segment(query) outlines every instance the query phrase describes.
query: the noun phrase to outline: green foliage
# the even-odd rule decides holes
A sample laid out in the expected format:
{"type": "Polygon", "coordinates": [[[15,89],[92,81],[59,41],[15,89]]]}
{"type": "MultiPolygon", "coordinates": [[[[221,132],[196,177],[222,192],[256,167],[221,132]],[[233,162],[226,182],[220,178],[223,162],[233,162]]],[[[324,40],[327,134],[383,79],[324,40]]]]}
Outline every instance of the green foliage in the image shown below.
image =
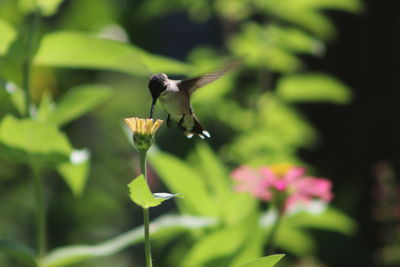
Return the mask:
{"type": "Polygon", "coordinates": [[[275,254],[277,255],[272,255],[258,259],[242,265],[239,267],[272,267],[276,265],[284,256],[284,254],[275,254]]]}
{"type": "MultiPolygon", "coordinates": [[[[70,266],[70,265],[96,258],[104,257],[115,254],[128,247],[143,241],[143,228],[142,226],[121,234],[102,242],[92,245],[76,245],[61,247],[49,252],[42,261],[42,267],[57,267],[70,266]]],[[[163,236],[165,237],[165,233],[172,231],[177,234],[197,229],[207,228],[215,223],[211,220],[206,218],[185,216],[177,216],[165,215],[153,221],[152,224],[158,226],[153,228],[152,237],[163,236]]]]}
{"type": "Polygon", "coordinates": [[[101,38],[81,32],[65,31],[61,31],[48,34],[44,36],[41,42],[40,48],[34,60],[35,64],[41,66],[48,66],[70,68],[78,68],[95,69],[117,71],[137,76],[149,76],[151,72],[155,72],[164,71],[169,73],[180,74],[188,73],[189,67],[185,64],[165,57],[150,54],[135,46],[112,40],[101,38]]]}
{"type": "Polygon", "coordinates": [[[71,161],[63,163],[57,166],[57,170],[64,179],[67,184],[75,196],[81,196],[83,192],[88,178],[90,163],[90,156],[88,150],[74,150],[71,154],[71,161]]]}
{"type": "Polygon", "coordinates": [[[178,205],[182,210],[184,212],[188,212],[194,215],[198,215],[207,216],[216,215],[216,208],[211,200],[206,186],[202,177],[195,172],[190,165],[187,164],[170,155],[161,152],[153,155],[149,155],[150,162],[155,167],[165,183],[171,191],[180,192],[186,197],[179,202],[178,205]]]}
{"type": "Polygon", "coordinates": [[[65,93],[55,106],[50,106],[51,112],[50,111],[46,120],[47,121],[58,126],[62,126],[71,121],[85,114],[89,111],[93,109],[110,97],[112,91],[107,86],[99,85],[82,85],[70,89],[65,93]]]}
{"type": "Polygon", "coordinates": [[[16,38],[17,34],[17,33],[13,27],[6,21],[2,19],[0,19],[0,32],[2,33],[0,36],[0,55],[2,55],[6,53],[13,40],[16,38]]]}
{"type": "Polygon", "coordinates": [[[285,76],[278,81],[277,88],[277,95],[284,100],[288,102],[329,102],[337,104],[348,104],[351,98],[351,94],[348,87],[333,77],[325,74],[309,74],[305,75],[301,75],[285,76]]]}
{"type": "Polygon", "coordinates": [[[20,8],[23,12],[31,13],[38,9],[43,16],[50,16],[54,14],[57,10],[59,6],[63,1],[64,0],[19,0],[19,4],[20,8]]]}
{"type": "Polygon", "coordinates": [[[4,251],[8,254],[16,258],[25,263],[29,266],[36,267],[38,266],[33,252],[30,249],[18,244],[11,241],[5,240],[0,239],[0,249],[4,251]]]}
{"type": "Polygon", "coordinates": [[[304,212],[298,213],[292,216],[288,216],[283,223],[289,225],[292,227],[306,229],[308,228],[325,230],[338,232],[347,235],[352,235],[356,230],[356,223],[350,218],[342,212],[334,208],[330,207],[320,213],[315,214],[304,212]]]}
{"type": "Polygon", "coordinates": [[[12,160],[20,162],[29,163],[33,161],[44,163],[58,163],[68,161],[72,148],[66,136],[53,125],[28,119],[18,119],[8,114],[1,122],[0,127],[0,144],[3,151],[2,155],[6,155],[8,160],[12,160]]]}
{"type": "Polygon", "coordinates": [[[152,194],[145,179],[143,175],[140,175],[132,180],[132,182],[128,184],[130,195],[131,200],[139,206],[146,209],[160,205],[163,201],[163,199],[157,198],[152,194]]]}
{"type": "MultiPolygon", "coordinates": [[[[36,0],[14,0],[0,2],[0,153],[7,161],[27,164],[38,163],[59,173],[75,196],[82,197],[91,165],[95,178],[92,191],[96,191],[98,183],[110,190],[108,202],[112,199],[119,205],[126,200],[114,189],[120,187],[120,181],[109,178],[126,176],[127,169],[118,165],[127,165],[126,144],[119,144],[114,125],[108,121],[120,121],[122,117],[148,111],[143,92],[146,81],[140,82],[127,76],[147,78],[153,72],[164,72],[170,75],[196,75],[211,71],[230,58],[246,55],[240,70],[229,74],[195,94],[193,104],[199,117],[214,128],[218,152],[203,143],[198,143],[185,160],[164,152],[156,152],[149,157],[152,165],[166,187],[173,192],[182,192],[186,197],[176,202],[180,213],[201,216],[195,217],[184,215],[163,217],[154,221],[152,236],[155,244],[177,243],[178,260],[172,262],[171,266],[205,266],[209,267],[230,266],[274,266],[284,255],[274,255],[251,261],[262,256],[266,238],[270,233],[271,224],[265,224],[256,200],[249,195],[234,193],[229,175],[232,166],[241,164],[264,165],[276,162],[302,162],[298,154],[299,149],[310,148],[316,143],[317,131],[292,104],[303,102],[324,102],[347,105],[351,99],[350,88],[326,73],[308,73],[302,55],[323,56],[326,41],[335,37],[335,28],[325,10],[359,12],[363,2],[355,0],[225,0],[208,1],[188,0],[150,0],[135,4],[135,11],[126,18],[128,11],[116,6],[117,1],[68,1],[58,17],[54,15],[63,0],[36,0]],[[224,47],[217,48],[197,47],[191,51],[186,63],[148,52],[156,47],[144,48],[153,32],[152,19],[182,10],[199,23],[213,17],[218,17],[222,24],[224,47]],[[44,83],[45,77],[31,70],[31,88],[23,88],[24,65],[32,54],[34,67],[42,67],[96,70],[92,84],[73,86],[87,82],[89,76],[76,72],[72,75],[64,70],[56,70],[50,76],[56,83],[44,83]],[[104,117],[96,117],[96,126],[87,125],[92,118],[85,118],[84,129],[94,129],[97,136],[69,140],[63,130],[69,130],[70,124],[101,104],[104,117]],[[35,9],[43,16],[54,16],[42,21],[43,26],[33,40],[31,49],[27,48],[30,19],[35,9]],[[142,37],[126,31],[127,25],[133,28],[145,25],[150,29],[142,37]],[[74,149],[70,143],[79,144],[90,139],[94,152],[74,149]],[[125,42],[105,39],[111,29],[124,37],[125,42]],[[26,90],[31,92],[32,112],[26,117],[26,90]],[[115,100],[113,107],[107,106],[109,98],[115,100]],[[128,37],[134,36],[135,43],[128,43],[128,37]],[[128,89],[134,92],[128,102],[128,89]],[[272,76],[277,76],[277,84],[273,84],[272,76]],[[90,153],[96,161],[90,164],[90,153]],[[228,51],[231,55],[222,55],[221,51],[228,51]]],[[[277,237],[277,247],[299,257],[314,254],[318,246],[308,230],[319,229],[349,235],[355,232],[356,224],[339,210],[329,208],[318,214],[304,212],[288,215],[283,221],[277,237]]],[[[142,242],[142,226],[103,242],[91,245],[75,245],[52,250],[43,259],[42,267],[69,266],[87,260],[113,255],[134,244],[142,242]]],[[[142,175],[129,184],[131,199],[141,207],[147,208],[159,205],[162,201],[181,195],[162,193],[152,194],[142,175]]],[[[35,267],[35,258],[30,251],[17,245],[1,241],[0,247],[35,267]]],[[[99,234],[88,222],[77,215],[75,236],[90,229],[89,237],[96,241],[99,234]]],[[[106,228],[98,232],[117,233],[106,228]]],[[[98,116],[98,110],[91,114],[98,116]]],[[[84,211],[86,218],[90,212],[84,211]]]]}

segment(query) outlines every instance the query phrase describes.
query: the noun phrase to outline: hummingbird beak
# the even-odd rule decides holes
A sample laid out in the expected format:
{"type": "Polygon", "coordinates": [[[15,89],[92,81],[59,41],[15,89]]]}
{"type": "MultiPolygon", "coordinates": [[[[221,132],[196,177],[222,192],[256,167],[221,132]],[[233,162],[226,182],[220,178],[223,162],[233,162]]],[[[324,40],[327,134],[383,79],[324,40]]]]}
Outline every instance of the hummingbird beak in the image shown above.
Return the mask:
{"type": "Polygon", "coordinates": [[[154,109],[157,99],[158,98],[153,98],[150,112],[150,116],[151,120],[153,117],[154,109]]]}

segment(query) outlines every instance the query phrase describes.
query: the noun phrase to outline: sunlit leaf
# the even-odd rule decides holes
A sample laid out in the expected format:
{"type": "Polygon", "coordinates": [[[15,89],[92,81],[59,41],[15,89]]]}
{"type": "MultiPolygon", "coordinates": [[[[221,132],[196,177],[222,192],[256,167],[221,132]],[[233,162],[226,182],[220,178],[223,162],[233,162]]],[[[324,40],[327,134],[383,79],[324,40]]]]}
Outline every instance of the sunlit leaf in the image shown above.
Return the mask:
{"type": "Polygon", "coordinates": [[[230,261],[230,266],[234,267],[239,266],[243,264],[258,258],[262,257],[264,253],[264,248],[265,238],[261,228],[260,228],[258,222],[259,216],[258,212],[254,212],[250,215],[246,215],[247,219],[245,219],[241,222],[248,225],[249,229],[247,235],[247,240],[242,244],[240,248],[235,254],[231,262],[230,261]]]}
{"type": "MultiPolygon", "coordinates": [[[[61,247],[49,252],[42,260],[41,267],[61,267],[70,265],[92,259],[113,255],[128,247],[143,241],[143,225],[128,232],[122,234],[100,243],[91,245],[76,245],[64,247],[61,247]]],[[[216,222],[207,218],[188,216],[177,216],[165,215],[151,222],[150,229],[152,238],[162,234],[167,231],[176,230],[176,233],[205,228],[215,224],[216,222]]]]}
{"type": "Polygon", "coordinates": [[[157,198],[152,194],[148,185],[143,175],[139,175],[141,176],[136,177],[132,182],[128,184],[130,195],[131,200],[138,205],[143,208],[147,208],[154,207],[160,205],[163,201],[165,199],[157,198]]]}
{"type": "Polygon", "coordinates": [[[351,92],[347,86],[332,76],[325,74],[305,74],[301,75],[297,75],[285,76],[279,80],[277,87],[277,94],[283,99],[289,102],[329,102],[339,104],[347,104],[351,99],[351,92]]]}
{"type": "Polygon", "coordinates": [[[150,163],[155,169],[161,179],[166,185],[170,191],[183,193],[184,198],[177,203],[185,212],[189,212],[192,214],[211,216],[217,214],[217,209],[213,201],[211,200],[210,195],[202,177],[197,173],[195,169],[183,161],[173,156],[160,152],[153,154],[149,154],[150,163]]]}
{"type": "Polygon", "coordinates": [[[223,164],[217,156],[211,149],[210,147],[203,143],[199,143],[196,147],[196,158],[192,161],[194,166],[202,173],[204,178],[207,182],[211,190],[220,198],[227,194],[232,192],[231,188],[231,184],[228,178],[228,172],[223,164]]]}
{"type": "Polygon", "coordinates": [[[296,214],[292,216],[289,216],[284,220],[293,227],[305,228],[326,230],[338,232],[345,234],[350,235],[354,233],[356,229],[356,225],[354,221],[339,210],[330,207],[326,210],[321,213],[315,214],[307,212],[303,212],[296,214]]]}
{"type": "Polygon", "coordinates": [[[48,16],[52,15],[56,12],[57,12],[59,6],[62,2],[64,0],[19,0],[19,5],[22,11],[29,13],[34,11],[39,8],[41,14],[44,16],[48,16]]]}
{"type": "Polygon", "coordinates": [[[274,254],[276,255],[272,255],[255,260],[242,265],[239,267],[272,267],[276,265],[285,255],[283,254],[274,254]]]}
{"type": "Polygon", "coordinates": [[[56,168],[60,174],[70,188],[72,192],[76,197],[81,196],[84,190],[87,180],[89,172],[90,156],[89,152],[85,149],[81,150],[74,150],[71,155],[70,162],[63,163],[56,168]]]}
{"type": "Polygon", "coordinates": [[[6,21],[2,19],[0,19],[0,55],[2,55],[6,53],[7,52],[10,45],[15,38],[16,38],[17,34],[16,30],[6,21]]]}
{"type": "Polygon", "coordinates": [[[232,52],[237,56],[246,55],[246,64],[252,66],[259,68],[266,68],[270,71],[285,72],[292,72],[298,69],[302,66],[301,60],[289,49],[287,49],[275,40],[273,33],[267,28],[254,23],[246,23],[242,31],[230,39],[229,46],[232,52]]]}
{"type": "Polygon", "coordinates": [[[101,38],[81,32],[63,31],[45,35],[42,40],[40,48],[34,60],[34,64],[57,67],[95,69],[124,72],[132,75],[148,77],[152,71],[154,72],[162,70],[164,72],[174,74],[185,74],[189,69],[188,65],[162,56],[153,55],[133,45],[129,45],[124,43],[101,38]]]}
{"type": "Polygon", "coordinates": [[[286,251],[294,254],[300,256],[308,255],[312,254],[315,250],[315,244],[309,233],[295,228],[293,228],[287,225],[282,225],[278,230],[276,237],[276,246],[286,251]]]}
{"type": "Polygon", "coordinates": [[[33,252],[30,249],[18,244],[11,241],[5,240],[0,239],[0,251],[3,251],[12,256],[25,263],[29,266],[35,267],[38,266],[36,262],[35,256],[33,252]]]}
{"type": "MultiPolygon", "coordinates": [[[[236,251],[238,250],[245,240],[248,233],[246,224],[243,224],[215,231],[205,236],[201,239],[196,242],[190,250],[185,256],[180,266],[191,266],[195,267],[202,266],[206,266],[208,262],[210,262],[218,259],[221,260],[224,258],[230,258],[235,255],[236,251]]],[[[220,264],[220,266],[227,266],[226,262],[220,264]]]]}
{"type": "Polygon", "coordinates": [[[36,119],[43,122],[46,122],[54,107],[53,98],[52,100],[51,94],[47,91],[45,91],[42,96],[42,98],[37,111],[36,115],[36,119]]]}
{"type": "Polygon", "coordinates": [[[14,83],[10,82],[6,82],[8,83],[5,83],[5,90],[9,95],[11,101],[13,105],[20,115],[25,114],[26,107],[25,102],[25,91],[14,83]]]}
{"type": "Polygon", "coordinates": [[[97,106],[98,105],[106,100],[111,95],[111,91],[109,87],[101,85],[82,85],[69,89],[58,102],[56,106],[53,110],[48,117],[48,121],[57,125],[61,126],[81,116],[97,106]]]}
{"type": "Polygon", "coordinates": [[[256,202],[254,198],[244,194],[239,194],[233,190],[233,185],[230,177],[228,171],[219,157],[212,151],[210,147],[202,143],[201,143],[196,146],[195,154],[192,155],[191,161],[198,171],[198,173],[202,175],[203,179],[207,184],[207,187],[214,200],[220,216],[223,221],[228,224],[234,224],[246,218],[256,210],[256,202]]]}
{"type": "Polygon", "coordinates": [[[290,0],[292,1],[292,3],[296,2],[304,7],[309,8],[329,9],[333,9],[351,12],[358,12],[362,10],[363,4],[361,1],[357,0],[302,0],[298,1],[294,0],[290,0]]]}
{"type": "Polygon", "coordinates": [[[61,132],[55,126],[29,119],[25,119],[19,120],[8,114],[2,121],[0,125],[0,148],[4,150],[5,153],[0,153],[6,155],[7,159],[25,162],[31,162],[32,160],[51,163],[56,163],[68,161],[72,149],[66,136],[61,132]]]}

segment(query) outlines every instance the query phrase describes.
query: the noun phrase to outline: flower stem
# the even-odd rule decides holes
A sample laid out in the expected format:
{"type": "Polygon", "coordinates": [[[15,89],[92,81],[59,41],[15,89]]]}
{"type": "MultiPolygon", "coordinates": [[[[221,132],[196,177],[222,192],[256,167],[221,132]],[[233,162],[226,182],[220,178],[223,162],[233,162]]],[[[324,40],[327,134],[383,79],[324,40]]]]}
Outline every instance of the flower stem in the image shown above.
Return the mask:
{"type": "Polygon", "coordinates": [[[147,183],[147,151],[144,151],[140,150],[139,152],[140,160],[140,164],[141,172],[145,178],[145,179],[147,183]]]}
{"type": "Polygon", "coordinates": [[[277,217],[273,225],[268,237],[266,244],[266,252],[267,254],[271,254],[273,253],[275,248],[275,244],[277,233],[281,223],[283,215],[283,210],[278,209],[277,217]]]}
{"type": "Polygon", "coordinates": [[[149,223],[149,209],[147,208],[143,208],[144,224],[145,243],[145,248],[146,266],[148,267],[152,267],[151,251],[150,242],[149,223]]]}
{"type": "Polygon", "coordinates": [[[39,166],[32,162],[31,166],[34,178],[35,195],[36,209],[36,224],[37,246],[37,254],[39,259],[43,257],[46,251],[46,228],[45,207],[44,198],[43,181],[41,175],[39,166]]]}
{"type": "MultiPolygon", "coordinates": [[[[151,250],[150,242],[149,221],[149,209],[147,208],[143,208],[144,226],[145,247],[145,251],[146,265],[148,267],[152,267],[151,250]]],[[[145,178],[145,179],[147,183],[147,151],[143,151],[141,150],[139,151],[140,159],[141,172],[145,178]]]]}

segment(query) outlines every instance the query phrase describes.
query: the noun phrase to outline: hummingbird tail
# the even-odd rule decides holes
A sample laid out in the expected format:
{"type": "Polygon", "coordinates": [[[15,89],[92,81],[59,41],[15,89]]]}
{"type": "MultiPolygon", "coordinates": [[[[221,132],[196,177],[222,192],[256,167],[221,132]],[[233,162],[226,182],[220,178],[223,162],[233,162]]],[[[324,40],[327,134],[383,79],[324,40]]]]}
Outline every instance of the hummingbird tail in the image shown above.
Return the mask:
{"type": "Polygon", "coordinates": [[[200,138],[204,139],[206,137],[210,138],[211,137],[208,131],[207,131],[203,128],[195,116],[194,119],[194,125],[191,131],[186,134],[187,137],[190,138],[194,135],[192,134],[197,134],[200,138]]]}

